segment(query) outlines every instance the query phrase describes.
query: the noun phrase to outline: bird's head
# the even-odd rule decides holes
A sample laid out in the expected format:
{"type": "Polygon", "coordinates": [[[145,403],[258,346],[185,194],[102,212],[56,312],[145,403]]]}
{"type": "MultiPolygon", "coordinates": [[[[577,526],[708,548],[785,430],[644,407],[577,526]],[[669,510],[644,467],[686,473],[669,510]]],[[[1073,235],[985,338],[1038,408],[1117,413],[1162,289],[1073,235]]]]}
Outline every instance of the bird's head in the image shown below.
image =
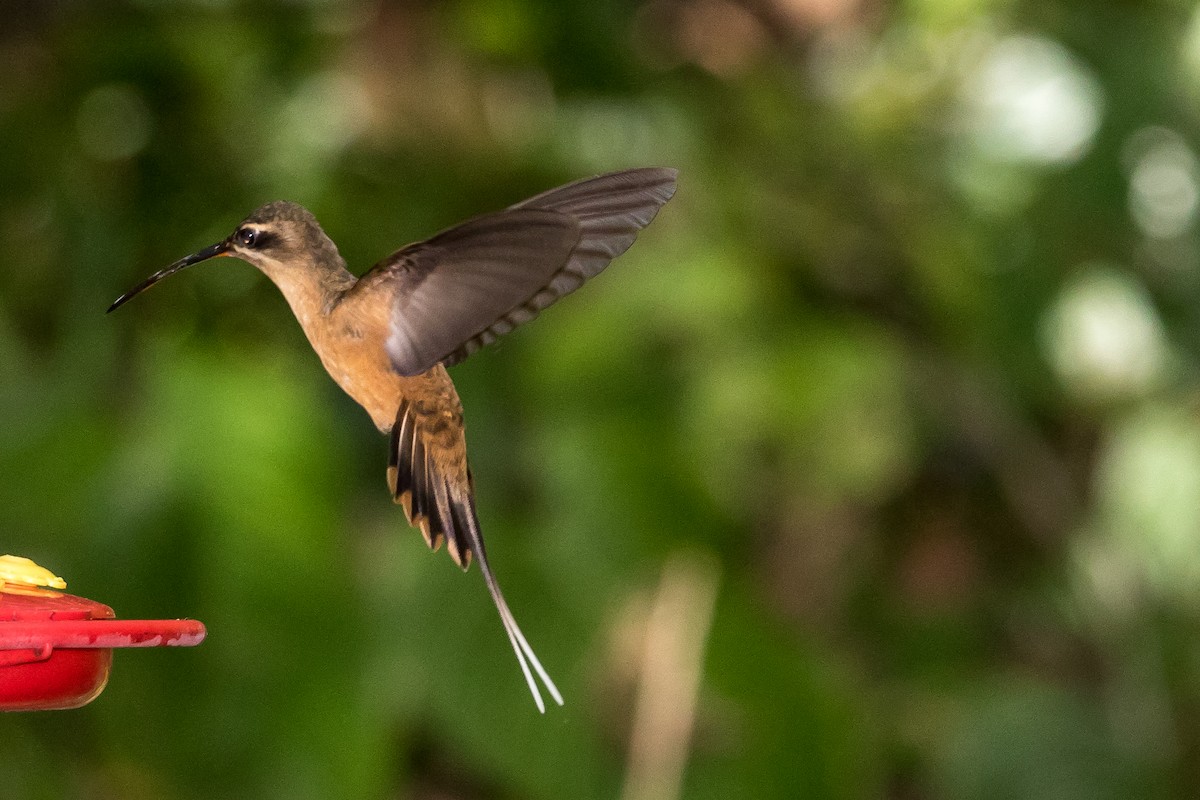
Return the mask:
{"type": "Polygon", "coordinates": [[[193,265],[218,257],[236,257],[258,268],[281,287],[305,274],[318,274],[324,269],[335,270],[344,266],[335,246],[309,211],[295,202],[277,201],[260,207],[242,221],[228,237],[181,259],[155,273],[113,302],[108,311],[112,311],[162,279],[193,265]]]}

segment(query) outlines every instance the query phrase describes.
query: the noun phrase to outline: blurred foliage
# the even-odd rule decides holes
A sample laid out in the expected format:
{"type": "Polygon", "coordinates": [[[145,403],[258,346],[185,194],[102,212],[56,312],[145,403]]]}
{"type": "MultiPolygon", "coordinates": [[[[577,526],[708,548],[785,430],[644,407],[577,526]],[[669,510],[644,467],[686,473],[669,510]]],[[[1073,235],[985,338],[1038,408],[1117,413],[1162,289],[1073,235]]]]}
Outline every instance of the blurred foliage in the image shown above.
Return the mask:
{"type": "Polygon", "coordinates": [[[1158,798],[1191,796],[1200,777],[1200,252],[1196,223],[1199,196],[1200,10],[1191,2],[952,0],[537,0],[43,3],[6,3],[0,60],[0,551],[32,557],[126,618],[195,616],[210,627],[196,650],[119,652],[108,691],[83,711],[0,716],[0,798],[445,797],[1158,798]],[[491,556],[517,616],[568,699],[565,708],[536,715],[480,579],[429,553],[384,492],[384,440],[323,372],[272,285],[244,264],[223,260],[175,278],[108,318],[106,304],[149,272],[223,236],[255,205],[285,197],[308,205],[356,268],[450,224],[588,173],[652,163],[681,169],[679,193],[626,257],[578,295],[456,369],[491,556]],[[684,756],[639,754],[676,783],[638,785],[629,745],[658,649],[684,633],[700,680],[693,698],[679,672],[675,735],[684,756]],[[650,621],[674,573],[697,600],[657,637],[650,621]]]}

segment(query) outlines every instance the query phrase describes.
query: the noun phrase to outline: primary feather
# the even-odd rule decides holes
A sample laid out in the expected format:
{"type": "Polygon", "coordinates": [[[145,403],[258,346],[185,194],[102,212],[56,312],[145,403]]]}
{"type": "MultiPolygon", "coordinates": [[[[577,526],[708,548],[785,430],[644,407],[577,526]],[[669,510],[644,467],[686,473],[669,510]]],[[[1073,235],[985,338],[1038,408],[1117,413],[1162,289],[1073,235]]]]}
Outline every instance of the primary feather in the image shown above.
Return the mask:
{"type": "Polygon", "coordinates": [[[450,366],[539,314],[545,308],[576,289],[628,249],[636,237],[674,193],[676,171],[668,168],[646,168],[614,173],[580,181],[545,192],[499,212],[478,217],[397,252],[368,272],[399,282],[386,349],[397,371],[403,375],[419,374],[439,362],[450,366]]]}

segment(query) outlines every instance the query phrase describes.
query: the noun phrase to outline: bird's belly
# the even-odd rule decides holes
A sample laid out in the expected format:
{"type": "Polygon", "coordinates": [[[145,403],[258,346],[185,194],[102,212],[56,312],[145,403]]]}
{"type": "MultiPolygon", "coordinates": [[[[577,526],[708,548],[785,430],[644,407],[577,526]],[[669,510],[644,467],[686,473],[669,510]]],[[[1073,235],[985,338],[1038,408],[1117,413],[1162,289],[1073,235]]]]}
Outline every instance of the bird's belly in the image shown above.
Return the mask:
{"type": "Polygon", "coordinates": [[[343,375],[335,378],[343,390],[368,412],[377,428],[384,433],[389,431],[394,423],[401,395],[397,392],[379,391],[382,387],[377,383],[365,383],[357,380],[351,375],[343,375]]]}
{"type": "MultiPolygon", "coordinates": [[[[369,414],[378,430],[386,434],[392,430],[403,398],[408,398],[430,436],[444,428],[447,435],[441,449],[453,454],[463,449],[462,407],[451,378],[440,363],[420,375],[404,376],[395,371],[380,337],[348,335],[339,337],[319,336],[309,338],[325,369],[339,386],[369,414]]],[[[465,470],[465,452],[447,460],[461,461],[465,470]]]]}
{"type": "Polygon", "coordinates": [[[347,346],[339,348],[332,352],[319,352],[323,365],[336,383],[370,415],[377,428],[382,432],[388,432],[394,423],[403,390],[400,376],[392,370],[389,360],[381,348],[379,354],[374,354],[364,347],[347,346]]]}

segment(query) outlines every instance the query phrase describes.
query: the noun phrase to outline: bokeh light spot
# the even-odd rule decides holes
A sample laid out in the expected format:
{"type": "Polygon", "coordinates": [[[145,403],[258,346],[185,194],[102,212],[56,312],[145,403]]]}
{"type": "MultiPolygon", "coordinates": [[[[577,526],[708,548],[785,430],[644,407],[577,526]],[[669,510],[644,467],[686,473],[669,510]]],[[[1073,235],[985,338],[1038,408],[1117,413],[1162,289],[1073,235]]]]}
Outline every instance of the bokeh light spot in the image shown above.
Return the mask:
{"type": "Polygon", "coordinates": [[[1168,129],[1154,127],[1140,130],[1132,136],[1126,146],[1126,160],[1129,165],[1129,210],[1133,220],[1146,236],[1161,239],[1173,238],[1185,232],[1194,222],[1200,198],[1200,189],[1197,178],[1200,171],[1195,154],[1178,134],[1168,129]]]}
{"type": "Polygon", "coordinates": [[[1200,593],[1200,519],[1195,512],[1200,506],[1200,426],[1191,410],[1165,407],[1150,407],[1140,411],[1116,429],[1102,453],[1096,477],[1098,508],[1108,543],[1152,594],[1195,602],[1200,593]]]}
{"type": "Polygon", "coordinates": [[[1085,398],[1096,400],[1146,391],[1162,376],[1167,359],[1167,350],[1160,321],[1144,289],[1129,276],[1110,267],[1097,266],[1066,287],[1048,317],[1043,330],[1045,346],[1051,363],[1068,389],[1085,398]]]}
{"type": "Polygon", "coordinates": [[[320,151],[335,152],[350,144],[363,130],[369,118],[370,102],[360,82],[350,75],[340,71],[329,71],[315,75],[300,86],[288,105],[287,120],[310,146],[320,151]]]}
{"type": "Polygon", "coordinates": [[[77,115],[77,131],[80,143],[87,153],[98,160],[111,161],[129,158],[140,152],[148,143],[153,127],[152,116],[140,93],[133,87],[122,84],[109,84],[93,89],[81,102],[77,115]]]}
{"type": "Polygon", "coordinates": [[[1001,40],[992,47],[973,74],[969,75],[964,87],[970,132],[980,150],[999,160],[1044,163],[1074,162],[1087,151],[1100,123],[1103,100],[1100,86],[1090,72],[1061,45],[1047,38],[1030,36],[1013,36],[1001,40]]]}

